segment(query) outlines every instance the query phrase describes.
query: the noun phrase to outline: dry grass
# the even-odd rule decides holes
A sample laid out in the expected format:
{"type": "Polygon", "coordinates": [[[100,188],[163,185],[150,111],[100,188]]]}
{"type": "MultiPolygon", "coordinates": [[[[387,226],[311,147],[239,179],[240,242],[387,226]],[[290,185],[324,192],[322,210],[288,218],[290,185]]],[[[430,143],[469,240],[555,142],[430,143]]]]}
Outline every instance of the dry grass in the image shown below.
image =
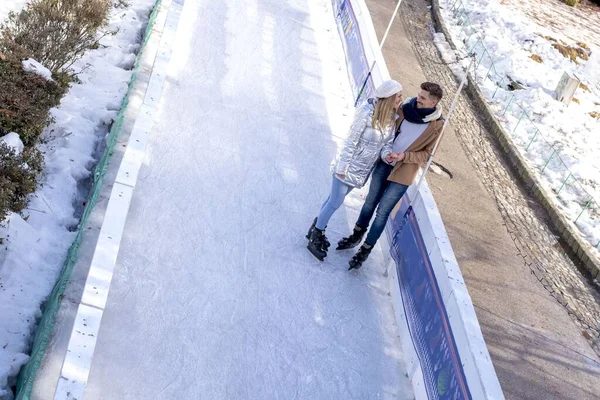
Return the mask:
{"type": "Polygon", "coordinates": [[[551,42],[556,42],[558,41],[554,38],[550,36],[540,35],[542,34],[536,34],[539,36],[551,42]]]}
{"type": "Polygon", "coordinates": [[[533,54],[529,57],[533,60],[539,63],[543,63],[543,61],[542,57],[536,54],[533,54]]]}
{"type": "Polygon", "coordinates": [[[590,51],[590,49],[588,45],[582,42],[577,42],[577,45],[586,50],[590,51]]]}
{"type": "Polygon", "coordinates": [[[591,91],[588,86],[581,82],[579,86],[581,89],[590,93],[591,93],[591,91]]]}
{"type": "Polygon", "coordinates": [[[583,60],[588,60],[589,56],[585,50],[580,47],[575,47],[564,45],[557,43],[553,43],[553,47],[559,51],[565,58],[570,58],[572,61],[577,63],[577,58],[581,58],[583,60]]]}
{"type": "Polygon", "coordinates": [[[558,40],[550,36],[538,34],[537,35],[551,42],[553,47],[559,51],[564,57],[569,59],[579,65],[578,58],[587,61],[591,55],[591,51],[588,45],[582,42],[577,42],[575,46],[570,46],[561,40],[558,40]]]}

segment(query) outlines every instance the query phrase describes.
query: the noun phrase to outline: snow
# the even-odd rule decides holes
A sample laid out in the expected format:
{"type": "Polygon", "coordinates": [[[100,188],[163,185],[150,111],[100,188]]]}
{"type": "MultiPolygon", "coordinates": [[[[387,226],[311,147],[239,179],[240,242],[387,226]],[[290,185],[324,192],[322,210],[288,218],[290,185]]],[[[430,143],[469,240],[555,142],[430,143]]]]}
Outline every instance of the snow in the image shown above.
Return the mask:
{"type": "Polygon", "coordinates": [[[37,61],[33,59],[26,59],[22,61],[23,69],[27,72],[34,73],[42,77],[48,81],[52,81],[52,74],[50,70],[45,67],[37,61]]]}
{"type": "Polygon", "coordinates": [[[25,6],[29,0],[2,0],[0,3],[0,21],[3,21],[8,15],[12,11],[17,12],[25,6]]]}
{"type": "Polygon", "coordinates": [[[476,80],[493,110],[533,168],[537,170],[546,189],[557,194],[557,202],[571,222],[577,220],[577,226],[594,247],[600,242],[600,160],[597,156],[600,146],[600,121],[589,114],[600,111],[600,89],[593,80],[598,70],[579,57],[576,63],[565,57],[552,45],[558,44],[581,47],[583,42],[590,50],[594,64],[599,50],[597,33],[600,29],[600,8],[590,8],[587,15],[578,15],[579,11],[552,0],[543,6],[534,1],[488,0],[469,2],[441,0],[442,13],[455,43],[460,46],[457,57],[461,58],[468,50],[477,53],[476,80]],[[580,88],[575,94],[576,99],[568,107],[555,100],[554,91],[564,71],[579,77],[590,88],[589,92],[580,88]],[[507,87],[511,80],[521,85],[524,89],[511,91],[507,87]]]}
{"type": "Polygon", "coordinates": [[[465,70],[462,65],[462,60],[457,59],[456,52],[452,48],[446,39],[443,33],[434,33],[434,42],[443,60],[448,66],[460,82],[464,79],[465,74],[465,70]]]}
{"type": "MultiPolygon", "coordinates": [[[[13,213],[0,229],[2,244],[0,251],[0,399],[11,399],[8,387],[13,384],[16,374],[28,358],[27,354],[36,319],[40,316],[40,305],[51,291],[74,237],[73,230],[79,221],[76,215],[87,193],[79,193],[78,185],[90,176],[96,156],[110,125],[116,116],[132,75],[131,69],[140,43],[140,37],[154,0],[131,0],[131,7],[115,9],[111,15],[109,30],[119,28],[118,34],[105,37],[100,48],[89,52],[74,67],[82,83],[73,86],[57,108],[50,111],[55,120],[44,132],[45,143],[41,146],[46,162],[42,184],[21,216],[13,213]]],[[[18,10],[26,1],[3,2],[0,6],[0,17],[4,17],[9,10],[18,10]]],[[[15,135],[9,137],[10,142],[18,145],[15,135]]]]}
{"type": "MultiPolygon", "coordinates": [[[[381,246],[377,246],[361,272],[348,273],[346,264],[353,253],[332,251],[323,264],[307,252],[305,234],[330,189],[329,164],[346,136],[353,113],[353,101],[341,44],[329,0],[227,0],[218,2],[186,0],[166,77],[166,82],[129,211],[85,393],[85,399],[135,398],[178,399],[413,399],[403,360],[381,246]]],[[[353,192],[343,208],[336,213],[327,230],[332,243],[350,232],[364,198],[365,190],[353,192]]],[[[65,359],[62,352],[47,355],[47,362],[65,359]]],[[[96,279],[107,281],[106,268],[102,268],[96,279]]],[[[70,325],[57,326],[57,332],[70,332],[70,325]]],[[[56,376],[43,387],[56,388],[56,376]]],[[[108,251],[101,257],[112,260],[117,255],[108,251]]],[[[72,373],[74,364],[64,366],[72,373]]]]}
{"type": "Polygon", "coordinates": [[[588,61],[585,65],[585,68],[582,75],[584,79],[590,82],[598,93],[600,93],[600,54],[596,53],[593,53],[588,61]]]}
{"type": "Polygon", "coordinates": [[[17,133],[13,132],[10,133],[2,137],[0,137],[0,140],[10,147],[12,147],[17,154],[19,154],[23,151],[24,147],[24,145],[20,138],[20,137],[17,133]]]}

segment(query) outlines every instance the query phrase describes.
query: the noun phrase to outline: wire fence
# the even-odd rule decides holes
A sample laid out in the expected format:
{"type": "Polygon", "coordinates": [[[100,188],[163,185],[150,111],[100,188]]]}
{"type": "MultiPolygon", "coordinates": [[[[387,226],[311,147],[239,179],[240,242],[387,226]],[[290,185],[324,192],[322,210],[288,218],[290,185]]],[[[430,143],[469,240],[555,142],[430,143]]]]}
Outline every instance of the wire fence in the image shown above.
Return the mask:
{"type": "Polygon", "coordinates": [[[496,60],[484,43],[484,39],[472,22],[462,0],[449,0],[450,11],[454,17],[454,23],[458,29],[459,39],[465,46],[464,50],[475,57],[474,69],[476,81],[492,106],[498,119],[510,134],[514,143],[520,148],[533,168],[537,170],[544,188],[553,193],[557,202],[569,219],[574,223],[594,247],[600,248],[600,204],[594,197],[592,187],[568,167],[565,161],[567,157],[561,153],[560,144],[551,142],[532,117],[533,111],[518,99],[518,90],[512,90],[510,86],[516,84],[504,74],[499,74],[497,64],[503,60],[496,60]]]}

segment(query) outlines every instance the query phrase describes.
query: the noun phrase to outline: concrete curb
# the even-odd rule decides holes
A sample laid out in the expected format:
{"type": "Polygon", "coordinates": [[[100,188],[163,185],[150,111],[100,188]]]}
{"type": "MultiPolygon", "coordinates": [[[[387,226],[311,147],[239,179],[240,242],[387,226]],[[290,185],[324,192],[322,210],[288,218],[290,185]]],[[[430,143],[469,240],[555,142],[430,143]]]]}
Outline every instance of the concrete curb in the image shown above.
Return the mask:
{"type": "MultiPolygon", "coordinates": [[[[600,258],[596,255],[596,251],[582,235],[574,224],[563,215],[555,201],[554,196],[543,187],[535,171],[530,168],[527,161],[517,147],[508,133],[496,118],[474,78],[469,72],[466,91],[472,99],[481,116],[485,122],[488,129],[495,135],[516,171],[527,187],[548,213],[553,223],[576,257],[591,274],[593,278],[600,278],[600,258]]],[[[434,21],[444,34],[451,47],[456,50],[456,46],[441,14],[439,0],[432,0],[432,6],[434,21]]]]}

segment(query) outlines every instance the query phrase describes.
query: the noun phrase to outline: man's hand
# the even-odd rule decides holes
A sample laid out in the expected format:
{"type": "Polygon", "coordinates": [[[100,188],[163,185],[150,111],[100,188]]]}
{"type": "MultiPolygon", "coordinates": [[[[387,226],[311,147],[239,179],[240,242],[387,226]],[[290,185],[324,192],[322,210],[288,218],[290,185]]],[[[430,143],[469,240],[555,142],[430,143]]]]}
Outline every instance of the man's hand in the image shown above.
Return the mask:
{"type": "Polygon", "coordinates": [[[336,174],[337,177],[342,180],[345,180],[346,176],[343,174],[336,174]]]}

